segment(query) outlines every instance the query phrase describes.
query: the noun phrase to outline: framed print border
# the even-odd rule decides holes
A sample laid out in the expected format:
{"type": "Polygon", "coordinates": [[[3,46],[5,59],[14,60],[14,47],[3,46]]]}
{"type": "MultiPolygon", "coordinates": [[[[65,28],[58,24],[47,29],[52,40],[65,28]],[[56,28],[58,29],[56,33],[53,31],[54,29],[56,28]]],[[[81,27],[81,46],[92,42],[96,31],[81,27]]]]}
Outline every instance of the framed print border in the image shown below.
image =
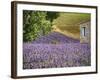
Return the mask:
{"type": "Polygon", "coordinates": [[[18,1],[12,1],[11,4],[11,77],[14,78],[29,78],[34,77],[32,78],[37,77],[43,77],[58,76],[73,75],[88,74],[93,74],[98,72],[98,66],[97,68],[98,64],[97,66],[98,60],[97,50],[98,48],[97,46],[98,42],[97,40],[98,36],[98,31],[97,33],[98,27],[98,17],[97,19],[98,14],[98,10],[97,6],[92,6],[84,5],[80,5],[66,4],[51,3],[46,3],[32,2],[18,1]],[[17,67],[18,63],[18,57],[20,57],[16,55],[18,54],[17,47],[18,46],[17,43],[18,45],[17,40],[18,36],[17,31],[18,26],[17,28],[18,24],[17,19],[18,15],[17,17],[18,14],[17,13],[18,9],[17,11],[17,6],[18,4],[22,4],[33,5],[31,4],[36,5],[42,5],[49,6],[53,6],[57,7],[55,6],[64,7],[69,7],[84,8],[95,9],[96,11],[96,17],[95,15],[96,19],[95,21],[96,27],[96,32],[95,30],[96,34],[95,32],[96,36],[95,34],[96,38],[95,37],[96,41],[95,46],[96,44],[95,49],[96,49],[95,52],[96,50],[95,55],[96,59],[95,57],[96,60],[95,65],[95,69],[97,70],[93,71],[85,72],[69,73],[64,73],[66,72],[59,74],[51,74],[39,75],[35,75],[21,76],[17,75],[18,73],[18,68],[17,70],[18,66],[17,67]]]}

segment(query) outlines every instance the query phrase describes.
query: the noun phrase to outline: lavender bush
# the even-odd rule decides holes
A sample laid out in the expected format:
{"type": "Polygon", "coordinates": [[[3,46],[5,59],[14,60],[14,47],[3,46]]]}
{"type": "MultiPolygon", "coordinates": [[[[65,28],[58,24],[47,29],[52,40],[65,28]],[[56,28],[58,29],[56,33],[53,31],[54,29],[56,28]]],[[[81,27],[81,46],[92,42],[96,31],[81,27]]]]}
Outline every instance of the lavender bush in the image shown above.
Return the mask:
{"type": "Polygon", "coordinates": [[[76,40],[65,36],[59,33],[55,32],[52,33],[46,36],[43,36],[37,39],[37,40],[30,43],[23,43],[23,69],[28,69],[45,68],[50,68],[65,67],[69,67],[86,66],[90,66],[91,61],[90,57],[91,59],[90,45],[88,44],[84,44],[86,43],[82,44],[78,41],[80,40],[76,40]]]}
{"type": "Polygon", "coordinates": [[[78,42],[79,44],[79,40],[73,39],[66,36],[60,33],[56,32],[52,32],[48,34],[49,35],[38,37],[40,38],[36,38],[38,39],[32,42],[33,43],[48,43],[46,44],[51,43],[57,43],[55,42],[60,43],[74,43],[78,42]]]}

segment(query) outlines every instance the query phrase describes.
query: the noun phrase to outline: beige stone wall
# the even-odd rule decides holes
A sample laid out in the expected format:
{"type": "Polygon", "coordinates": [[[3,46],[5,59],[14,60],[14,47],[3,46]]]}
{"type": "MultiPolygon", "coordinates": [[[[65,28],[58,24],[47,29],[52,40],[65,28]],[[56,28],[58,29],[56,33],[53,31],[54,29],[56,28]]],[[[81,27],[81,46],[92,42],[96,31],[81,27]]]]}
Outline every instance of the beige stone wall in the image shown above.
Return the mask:
{"type": "Polygon", "coordinates": [[[91,24],[90,26],[90,21],[83,23],[80,24],[80,42],[83,43],[90,43],[91,38],[91,34],[90,36],[91,32],[90,30],[92,30],[90,28],[91,24]],[[82,35],[82,28],[85,27],[85,36],[82,35]]]}

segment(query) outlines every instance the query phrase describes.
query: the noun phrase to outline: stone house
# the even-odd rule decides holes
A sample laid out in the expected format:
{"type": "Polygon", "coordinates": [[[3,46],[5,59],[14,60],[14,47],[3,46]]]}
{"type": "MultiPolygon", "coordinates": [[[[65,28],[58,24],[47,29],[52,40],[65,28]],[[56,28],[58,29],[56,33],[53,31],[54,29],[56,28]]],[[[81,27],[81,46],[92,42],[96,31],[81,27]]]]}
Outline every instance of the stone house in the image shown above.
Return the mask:
{"type": "Polygon", "coordinates": [[[90,21],[86,21],[88,22],[81,23],[80,26],[80,43],[90,43],[91,37],[91,28],[90,30],[91,26],[90,28],[91,24],[90,26],[90,21]]]}

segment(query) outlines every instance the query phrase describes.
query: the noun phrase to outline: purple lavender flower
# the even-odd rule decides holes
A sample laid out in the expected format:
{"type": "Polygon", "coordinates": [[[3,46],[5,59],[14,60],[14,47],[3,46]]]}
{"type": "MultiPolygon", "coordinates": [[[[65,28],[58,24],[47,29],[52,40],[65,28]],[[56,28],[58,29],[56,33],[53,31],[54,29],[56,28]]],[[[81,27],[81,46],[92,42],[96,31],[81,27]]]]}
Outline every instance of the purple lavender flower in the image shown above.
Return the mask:
{"type": "Polygon", "coordinates": [[[90,57],[91,59],[90,45],[88,44],[82,44],[77,40],[67,37],[59,33],[53,32],[55,33],[48,34],[50,35],[44,36],[43,37],[36,39],[38,40],[31,42],[33,43],[23,43],[23,69],[28,69],[45,68],[52,68],[65,67],[69,67],[86,66],[90,66],[91,61],[90,57]],[[54,40],[59,42],[55,44],[51,41],[55,41],[54,40]]]}

